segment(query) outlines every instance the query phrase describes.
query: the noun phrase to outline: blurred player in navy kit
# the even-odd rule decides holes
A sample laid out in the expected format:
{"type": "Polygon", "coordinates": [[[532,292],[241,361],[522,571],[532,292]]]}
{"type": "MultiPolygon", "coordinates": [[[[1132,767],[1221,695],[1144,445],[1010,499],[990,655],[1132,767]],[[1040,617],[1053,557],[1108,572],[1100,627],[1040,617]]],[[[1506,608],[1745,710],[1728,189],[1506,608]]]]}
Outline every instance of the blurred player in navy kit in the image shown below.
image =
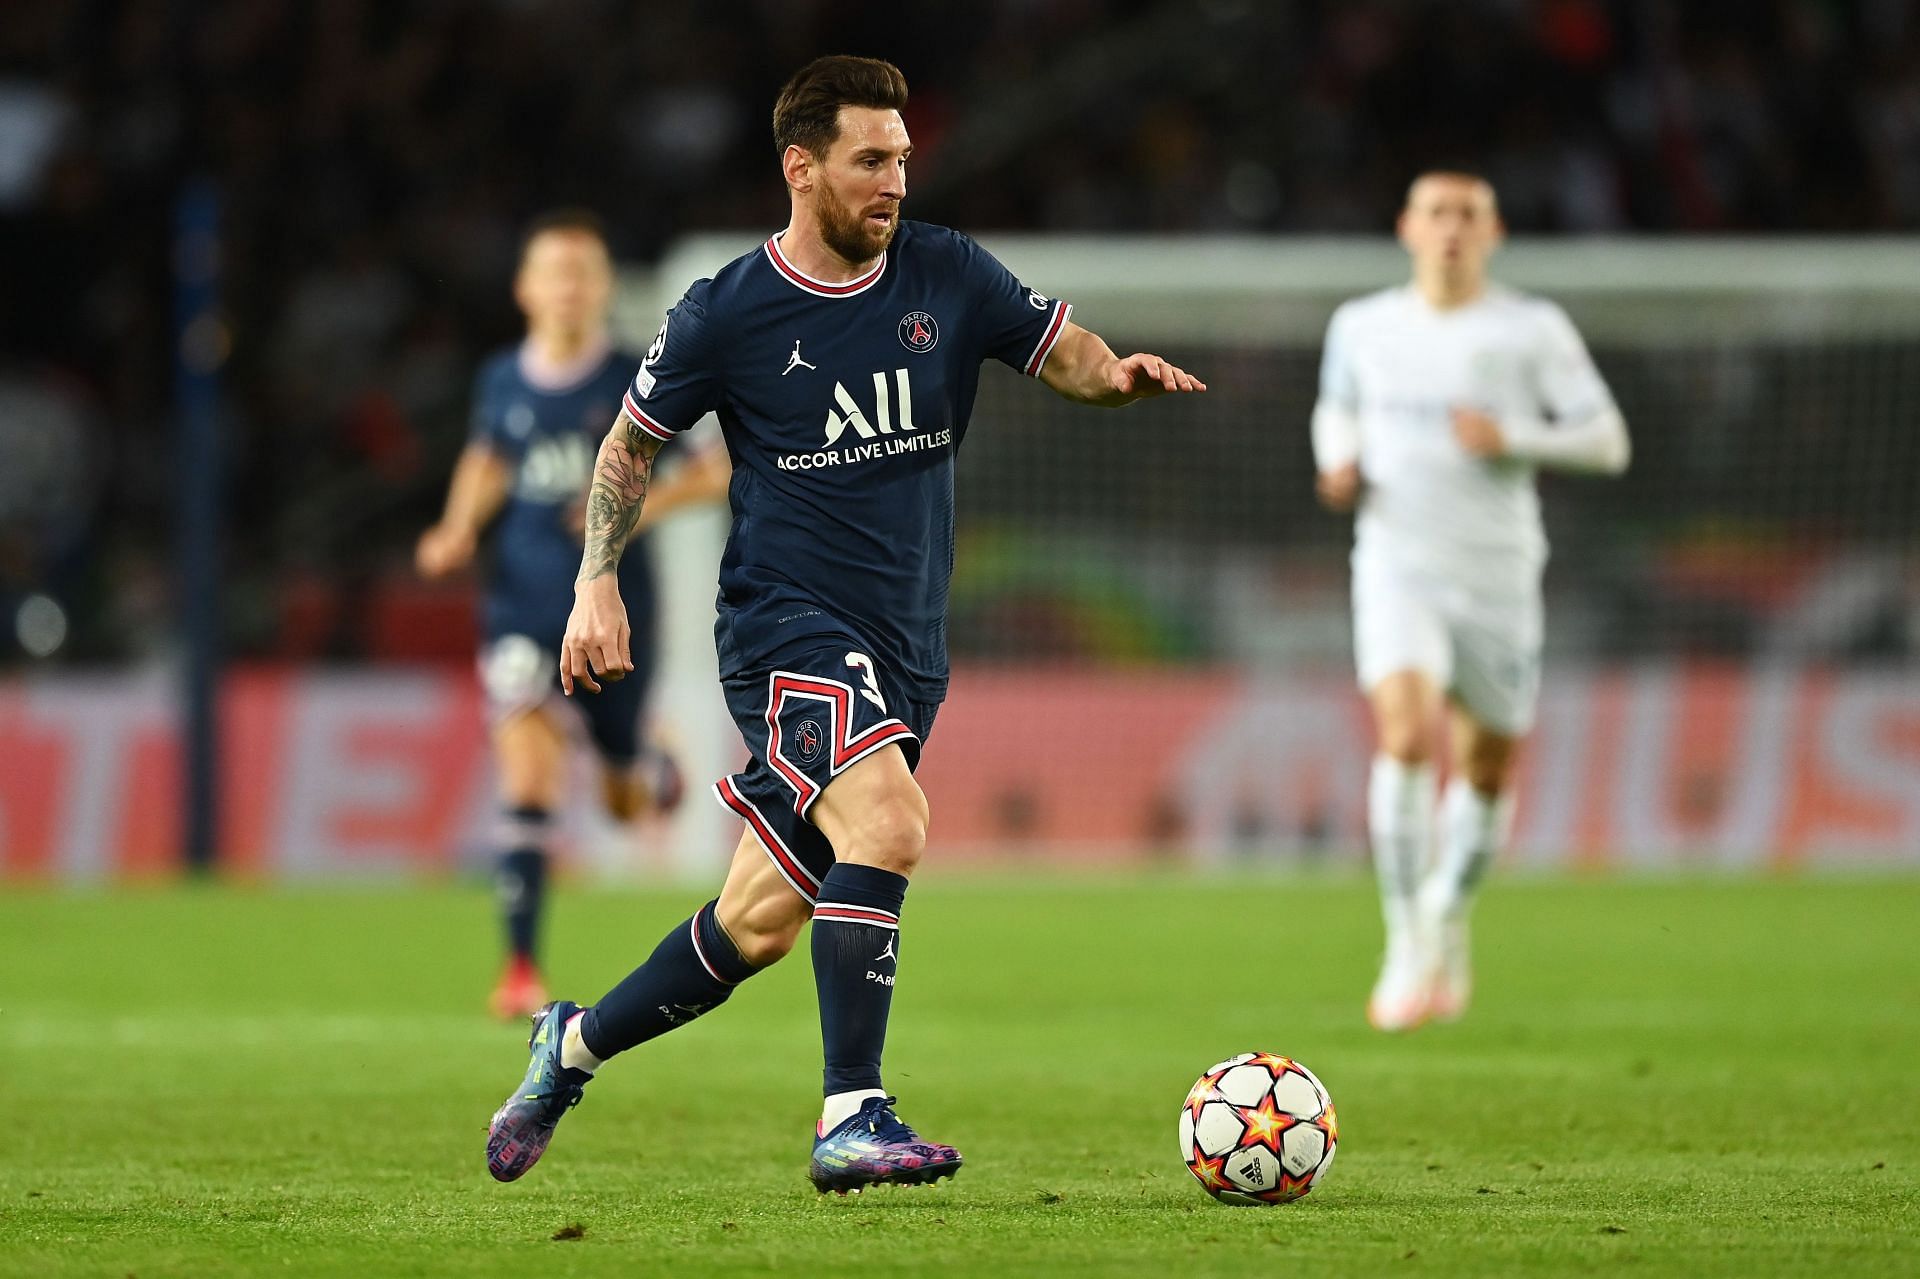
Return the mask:
{"type": "MultiPolygon", "coordinates": [[[[483,532],[492,526],[491,564],[486,576],[480,673],[488,701],[501,804],[499,883],[509,957],[490,1002],[500,1017],[526,1016],[547,1002],[536,960],[536,934],[547,877],[552,825],[567,784],[569,732],[554,670],[572,600],[569,582],[581,554],[583,511],[596,442],[625,391],[635,359],[614,349],[606,333],[614,275],[598,220],[585,211],[558,211],[537,219],[526,237],[513,292],[528,325],[525,341],[490,358],[476,379],[470,439],[455,469],[443,516],[418,542],[417,567],[431,579],[457,573],[473,562],[483,532]]],[[[622,822],[676,804],[683,786],[670,758],[640,742],[651,656],[654,591],[646,548],[636,543],[618,562],[617,581],[634,610],[635,677],[600,698],[576,702],[600,761],[604,806],[622,822]]],[[[655,496],[649,521],[686,502],[719,499],[725,492],[726,467],[717,450],[704,450],[655,496]]]]}
{"type": "Polygon", "coordinates": [[[1098,336],[1070,322],[1070,306],[1026,287],[965,235],[899,218],[912,146],[901,116],[907,84],[889,62],[829,56],[804,67],[779,94],[772,123],[792,213],[787,229],[688,290],[652,343],[596,460],[583,558],[560,661],[564,684],[603,697],[640,666],[615,566],[642,513],[661,446],[710,411],[718,413],[732,459],[732,529],[721,567],[716,640],[726,696],[752,758],[714,788],[747,825],[719,896],[665,936],[647,961],[590,1008],[560,1000],[535,1017],[529,1071],[489,1126],[488,1169],[500,1181],[520,1177],[544,1152],[556,1125],[603,1061],[715,1008],[743,981],[790,952],[809,920],[826,1069],[809,1177],[820,1191],[931,1181],[956,1171],[962,1158],[951,1146],[923,1140],[895,1114],[879,1069],[900,949],[900,909],[925,844],[930,809],[912,774],[947,687],[946,612],[954,544],[954,458],[967,429],[982,361],[995,358],[1080,403],[1117,407],[1147,396],[1205,390],[1201,382],[1153,354],[1117,357],[1098,336]]]}

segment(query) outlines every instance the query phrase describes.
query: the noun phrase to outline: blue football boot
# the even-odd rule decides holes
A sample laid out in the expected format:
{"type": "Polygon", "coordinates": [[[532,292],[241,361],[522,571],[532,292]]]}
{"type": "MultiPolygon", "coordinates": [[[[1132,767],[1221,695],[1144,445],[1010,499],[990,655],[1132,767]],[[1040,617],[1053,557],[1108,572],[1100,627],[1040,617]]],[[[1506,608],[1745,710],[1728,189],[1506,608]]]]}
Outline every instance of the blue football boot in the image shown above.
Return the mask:
{"type": "Polygon", "coordinates": [[[561,1061],[561,1046],[567,1021],[581,1010],[579,1005],[565,1000],[550,1003],[532,1016],[531,1061],[521,1084],[491,1117],[487,1147],[488,1172],[498,1181],[507,1182],[519,1178],[537,1162],[547,1147],[561,1117],[581,1100],[585,1083],[592,1078],[587,1072],[565,1068],[561,1061]]]}
{"type": "Polygon", "coordinates": [[[895,1097],[873,1097],[864,1102],[860,1110],[831,1130],[817,1135],[808,1175],[818,1192],[858,1193],[867,1186],[882,1184],[928,1184],[957,1173],[963,1157],[951,1146],[924,1141],[893,1112],[895,1097]]]}

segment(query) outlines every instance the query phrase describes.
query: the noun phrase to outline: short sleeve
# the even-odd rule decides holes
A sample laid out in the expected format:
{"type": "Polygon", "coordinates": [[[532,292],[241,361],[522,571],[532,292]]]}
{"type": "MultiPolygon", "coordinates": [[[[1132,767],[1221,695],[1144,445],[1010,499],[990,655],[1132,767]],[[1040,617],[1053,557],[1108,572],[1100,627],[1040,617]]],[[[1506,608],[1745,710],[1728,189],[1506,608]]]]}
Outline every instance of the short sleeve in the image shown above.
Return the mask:
{"type": "Polygon", "coordinates": [[[963,267],[967,288],[975,307],[974,321],[981,327],[981,352],[1029,376],[1038,376],[1066,325],[1072,309],[1071,304],[1047,297],[1023,284],[992,255],[967,237],[959,237],[963,246],[963,267]]]}
{"type": "Polygon", "coordinates": [[[1543,302],[1540,309],[1542,340],[1536,377],[1543,408],[1555,419],[1561,421],[1587,420],[1614,409],[1614,401],[1578,332],[1569,318],[1558,305],[1543,302]]]}
{"type": "Polygon", "coordinates": [[[670,311],[644,357],[623,398],[626,411],[648,433],[663,441],[687,430],[719,405],[720,387],[716,344],[704,301],[707,280],[697,283],[670,311]]]}
{"type": "Polygon", "coordinates": [[[1329,323],[1324,343],[1320,367],[1318,401],[1320,405],[1354,414],[1360,411],[1359,385],[1351,352],[1351,313],[1344,306],[1336,310],[1329,323]]]}
{"type": "Polygon", "coordinates": [[[515,434],[509,421],[513,400],[503,387],[502,366],[497,359],[486,363],[476,376],[472,387],[469,419],[468,444],[485,448],[510,461],[518,462],[526,452],[529,433],[524,429],[515,434]]]}

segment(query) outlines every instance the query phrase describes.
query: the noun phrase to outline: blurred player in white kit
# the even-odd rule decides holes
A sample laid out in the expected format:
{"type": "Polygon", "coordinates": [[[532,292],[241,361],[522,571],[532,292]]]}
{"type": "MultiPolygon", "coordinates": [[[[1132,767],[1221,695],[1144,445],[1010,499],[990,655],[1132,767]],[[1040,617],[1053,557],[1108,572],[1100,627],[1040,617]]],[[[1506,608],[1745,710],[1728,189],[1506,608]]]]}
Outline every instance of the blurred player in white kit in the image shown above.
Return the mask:
{"type": "Polygon", "coordinates": [[[1631,455],[1626,426],[1572,323],[1557,305],[1489,283],[1486,263],[1504,235],[1492,187],[1476,174],[1433,170],[1414,180],[1396,228],[1414,266],[1411,283],[1349,300],[1330,319],[1312,428],[1320,499],[1337,512],[1357,509],[1352,590],[1358,679],[1371,704],[1378,741],[1368,789],[1368,822],[1386,929],[1384,964],[1368,1004],[1369,1021],[1382,1030],[1409,1030],[1430,1017],[1449,1020],[1462,1014],[1470,996],[1468,917],[1477,886],[1512,825],[1510,787],[1518,745],[1534,722],[1543,628],[1541,577],[1547,554],[1534,478],[1537,467],[1619,475],[1631,455]],[[1442,797],[1436,779],[1443,719],[1451,733],[1451,778],[1442,797]]]}

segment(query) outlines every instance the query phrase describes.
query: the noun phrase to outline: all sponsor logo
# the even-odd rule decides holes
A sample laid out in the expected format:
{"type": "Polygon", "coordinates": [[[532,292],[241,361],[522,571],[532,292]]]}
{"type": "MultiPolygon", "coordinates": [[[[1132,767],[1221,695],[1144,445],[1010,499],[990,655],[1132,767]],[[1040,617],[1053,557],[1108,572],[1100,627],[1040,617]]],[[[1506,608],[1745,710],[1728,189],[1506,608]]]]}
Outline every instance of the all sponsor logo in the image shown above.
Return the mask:
{"type": "Polygon", "coordinates": [[[888,373],[877,372],[872,375],[873,396],[871,412],[861,404],[841,381],[834,384],[833,405],[827,409],[824,427],[824,447],[810,452],[779,454],[775,465],[783,471],[804,471],[866,463],[886,458],[944,448],[952,444],[951,428],[920,432],[914,421],[910,371],[903,367],[888,373]]]}
{"type": "Polygon", "coordinates": [[[843,383],[836,382],[833,391],[836,408],[828,408],[825,423],[825,446],[832,447],[848,429],[852,429],[860,439],[867,440],[898,431],[911,433],[914,429],[910,371],[902,368],[893,371],[892,384],[897,390],[899,418],[897,424],[894,419],[894,400],[887,375],[878,371],[872,375],[874,413],[871,420],[843,383]]]}
{"type": "Polygon", "coordinates": [[[592,474],[596,444],[580,433],[542,436],[533,440],[523,457],[516,480],[516,493],[527,501],[549,505],[576,502],[589,486],[592,474]]]}

